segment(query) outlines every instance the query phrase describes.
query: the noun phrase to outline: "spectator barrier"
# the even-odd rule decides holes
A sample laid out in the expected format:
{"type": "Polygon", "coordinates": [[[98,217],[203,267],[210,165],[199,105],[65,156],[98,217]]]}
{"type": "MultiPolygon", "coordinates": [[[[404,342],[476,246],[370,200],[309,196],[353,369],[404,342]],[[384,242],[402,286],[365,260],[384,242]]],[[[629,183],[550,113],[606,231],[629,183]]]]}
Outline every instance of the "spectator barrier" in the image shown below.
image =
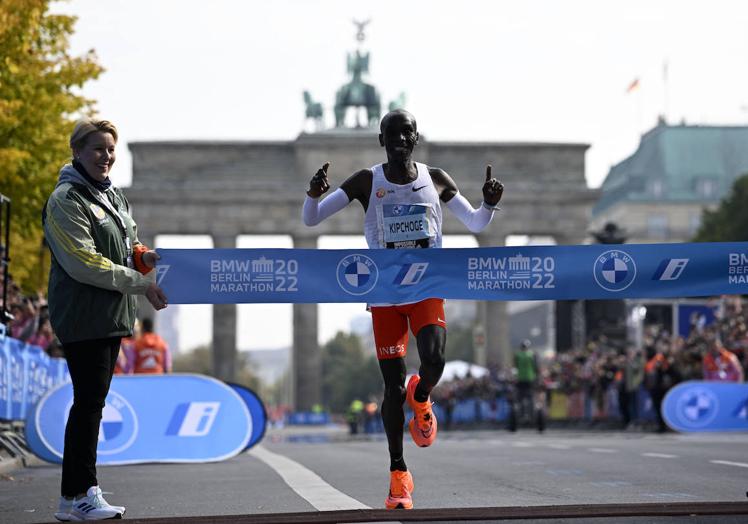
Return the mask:
{"type": "Polygon", "coordinates": [[[37,346],[30,345],[10,337],[0,337],[0,419],[8,421],[24,421],[28,412],[48,390],[69,380],[66,360],[60,358],[50,358],[43,349],[37,346]]]}
{"type": "Polygon", "coordinates": [[[295,412],[287,414],[286,423],[290,425],[326,425],[331,422],[330,415],[325,412],[295,412]]]}
{"type": "MultiPolygon", "coordinates": [[[[553,389],[548,392],[547,412],[549,420],[568,421],[583,421],[588,422],[597,420],[614,421],[621,419],[621,412],[619,403],[618,390],[615,386],[611,386],[600,395],[596,394],[591,394],[584,390],[568,392],[553,389]]],[[[633,401],[635,408],[629,411],[636,414],[631,420],[635,422],[650,421],[655,420],[654,408],[649,393],[642,385],[636,392],[633,401]]]]}
{"type": "MultiPolygon", "coordinates": [[[[568,393],[557,390],[550,390],[547,395],[546,412],[549,420],[564,422],[592,422],[596,421],[615,422],[620,420],[621,416],[617,398],[618,392],[616,388],[611,387],[604,393],[605,403],[601,405],[594,396],[582,391],[568,393]]],[[[447,401],[438,401],[434,403],[433,408],[439,421],[447,426],[451,425],[472,424],[484,422],[506,422],[510,413],[510,405],[506,397],[502,395],[490,400],[474,397],[463,398],[454,403],[450,413],[447,401]]],[[[637,392],[635,399],[637,406],[635,422],[647,422],[656,420],[651,400],[647,391],[642,387],[637,392]]]]}
{"type": "MultiPolygon", "coordinates": [[[[471,424],[483,422],[503,422],[508,418],[509,412],[509,404],[503,396],[494,400],[490,401],[478,398],[463,399],[455,403],[450,409],[447,404],[434,403],[432,407],[441,426],[449,427],[452,425],[467,424],[471,424]]],[[[412,415],[410,413],[408,420],[412,415]]]]}

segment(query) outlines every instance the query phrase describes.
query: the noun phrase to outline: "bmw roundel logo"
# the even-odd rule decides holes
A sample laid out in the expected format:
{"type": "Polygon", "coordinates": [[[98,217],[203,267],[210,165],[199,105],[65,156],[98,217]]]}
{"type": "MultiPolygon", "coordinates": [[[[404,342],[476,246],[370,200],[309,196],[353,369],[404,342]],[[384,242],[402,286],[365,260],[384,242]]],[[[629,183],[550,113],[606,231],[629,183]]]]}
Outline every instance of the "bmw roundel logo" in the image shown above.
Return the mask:
{"type": "Polygon", "coordinates": [[[99,428],[99,443],[97,447],[97,452],[102,455],[112,455],[128,449],[138,435],[138,418],[129,402],[122,396],[115,391],[109,390],[101,417],[101,424],[99,428]]]}
{"type": "MultiPolygon", "coordinates": [[[[123,451],[130,447],[138,435],[138,418],[129,402],[121,395],[110,389],[105,401],[105,405],[102,411],[102,418],[100,423],[97,449],[97,453],[101,455],[112,455],[123,451]]],[[[65,424],[67,422],[72,404],[72,399],[66,409],[65,424]]]]}
{"type": "Polygon", "coordinates": [[[377,266],[372,259],[364,255],[356,254],[345,256],[338,264],[336,273],[339,286],[346,292],[352,295],[363,295],[369,292],[373,289],[377,282],[379,274],[377,266]]]}
{"type": "Polygon", "coordinates": [[[707,388],[701,387],[691,387],[681,393],[676,402],[675,415],[680,423],[685,426],[691,428],[699,428],[707,425],[717,416],[719,408],[719,402],[715,394],[707,388]]]}
{"type": "Polygon", "coordinates": [[[608,291],[615,292],[621,291],[629,287],[635,279],[637,271],[635,262],[632,257],[625,252],[620,250],[610,250],[603,253],[595,260],[593,272],[596,283],[602,288],[608,291]]]}
{"type": "Polygon", "coordinates": [[[97,452],[102,455],[108,455],[118,453],[128,448],[134,441],[138,433],[138,419],[132,407],[125,398],[114,391],[110,390],[103,411],[100,425],[97,452]]]}

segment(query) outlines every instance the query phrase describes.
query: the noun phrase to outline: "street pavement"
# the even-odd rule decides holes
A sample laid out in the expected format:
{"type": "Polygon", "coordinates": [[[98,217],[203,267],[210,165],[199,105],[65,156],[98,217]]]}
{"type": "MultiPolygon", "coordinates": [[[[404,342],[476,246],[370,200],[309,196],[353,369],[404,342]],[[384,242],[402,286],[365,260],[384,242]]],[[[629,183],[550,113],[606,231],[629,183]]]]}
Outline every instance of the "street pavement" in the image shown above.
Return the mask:
{"type": "MultiPolygon", "coordinates": [[[[485,522],[498,521],[502,508],[535,508],[575,505],[615,505],[624,508],[635,504],[748,503],[748,434],[710,434],[686,435],[550,429],[542,434],[529,430],[512,433],[496,430],[442,432],[431,448],[417,448],[406,433],[405,459],[415,479],[414,505],[418,509],[441,510],[456,522],[463,507],[464,518],[476,508],[493,508],[485,522]]],[[[382,509],[388,486],[387,445],[383,435],[350,437],[341,426],[270,429],[261,443],[246,453],[222,462],[206,464],[153,464],[99,468],[99,482],[110,503],[127,506],[127,520],[160,517],[200,517],[201,522],[212,516],[244,515],[236,521],[251,522],[251,517],[305,513],[310,516],[343,510],[382,509]]],[[[46,464],[15,470],[0,477],[0,523],[38,523],[51,521],[59,493],[60,467],[46,464]]],[[[550,518],[524,520],[520,522],[576,522],[591,524],[599,522],[646,523],[697,522],[726,524],[748,521],[748,509],[739,515],[682,517],[550,518]]],[[[406,518],[405,512],[391,512],[393,520],[406,518]]]]}

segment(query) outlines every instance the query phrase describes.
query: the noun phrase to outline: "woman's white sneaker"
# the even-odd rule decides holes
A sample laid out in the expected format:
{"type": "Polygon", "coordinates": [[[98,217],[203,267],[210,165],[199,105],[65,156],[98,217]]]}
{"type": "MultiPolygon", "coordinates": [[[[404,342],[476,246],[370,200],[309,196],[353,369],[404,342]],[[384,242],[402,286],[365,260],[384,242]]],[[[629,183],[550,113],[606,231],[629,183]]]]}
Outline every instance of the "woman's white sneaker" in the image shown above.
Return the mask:
{"type": "Polygon", "coordinates": [[[75,500],[68,500],[61,498],[58,511],[54,514],[55,518],[61,521],[83,521],[94,520],[121,519],[125,512],[125,508],[121,506],[111,506],[103,497],[101,489],[97,486],[92,486],[87,492],[85,497],[75,500]]]}

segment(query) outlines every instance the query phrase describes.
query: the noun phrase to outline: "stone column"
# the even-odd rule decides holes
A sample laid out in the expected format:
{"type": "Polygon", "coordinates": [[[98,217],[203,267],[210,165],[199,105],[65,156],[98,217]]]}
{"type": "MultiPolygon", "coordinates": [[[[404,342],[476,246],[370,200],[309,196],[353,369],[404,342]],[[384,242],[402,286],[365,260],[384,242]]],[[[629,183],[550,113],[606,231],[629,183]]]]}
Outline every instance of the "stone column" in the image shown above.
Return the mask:
{"type": "MultiPolygon", "coordinates": [[[[237,333],[237,304],[213,304],[213,332],[212,353],[213,373],[215,377],[225,381],[233,381],[236,375],[237,351],[236,345],[237,333]]],[[[223,233],[218,234],[214,233],[212,236],[215,249],[232,249],[236,247],[236,235],[223,233]]]]}
{"type": "MultiPolygon", "coordinates": [[[[554,312],[556,331],[556,338],[555,343],[557,351],[563,351],[567,349],[579,349],[584,347],[586,340],[585,300],[570,300],[568,301],[554,301],[554,312]]],[[[588,238],[585,230],[581,228],[582,234],[570,234],[564,233],[553,235],[557,245],[583,245],[588,238]]]]}
{"type": "MultiPolygon", "coordinates": [[[[151,318],[154,322],[154,326],[156,325],[157,317],[155,309],[153,308],[144,295],[138,295],[137,315],[138,319],[151,318]]],[[[155,237],[140,233],[138,235],[138,240],[144,245],[152,249],[155,247],[155,237]]]]}
{"type": "MultiPolygon", "coordinates": [[[[509,320],[506,301],[485,301],[479,303],[479,318],[485,329],[485,344],[486,350],[484,362],[475,362],[480,365],[498,364],[505,369],[512,366],[512,348],[510,347],[509,320]]],[[[502,247],[504,243],[504,237],[492,236],[478,234],[477,238],[480,247],[502,247]]]]}
{"type": "MultiPolygon", "coordinates": [[[[293,409],[297,411],[309,411],[314,404],[321,403],[322,398],[321,377],[321,353],[318,341],[318,304],[293,303],[293,345],[291,353],[292,389],[293,409]]],[[[293,236],[294,248],[303,249],[314,249],[318,245],[316,236],[311,237],[293,236]]]]}

